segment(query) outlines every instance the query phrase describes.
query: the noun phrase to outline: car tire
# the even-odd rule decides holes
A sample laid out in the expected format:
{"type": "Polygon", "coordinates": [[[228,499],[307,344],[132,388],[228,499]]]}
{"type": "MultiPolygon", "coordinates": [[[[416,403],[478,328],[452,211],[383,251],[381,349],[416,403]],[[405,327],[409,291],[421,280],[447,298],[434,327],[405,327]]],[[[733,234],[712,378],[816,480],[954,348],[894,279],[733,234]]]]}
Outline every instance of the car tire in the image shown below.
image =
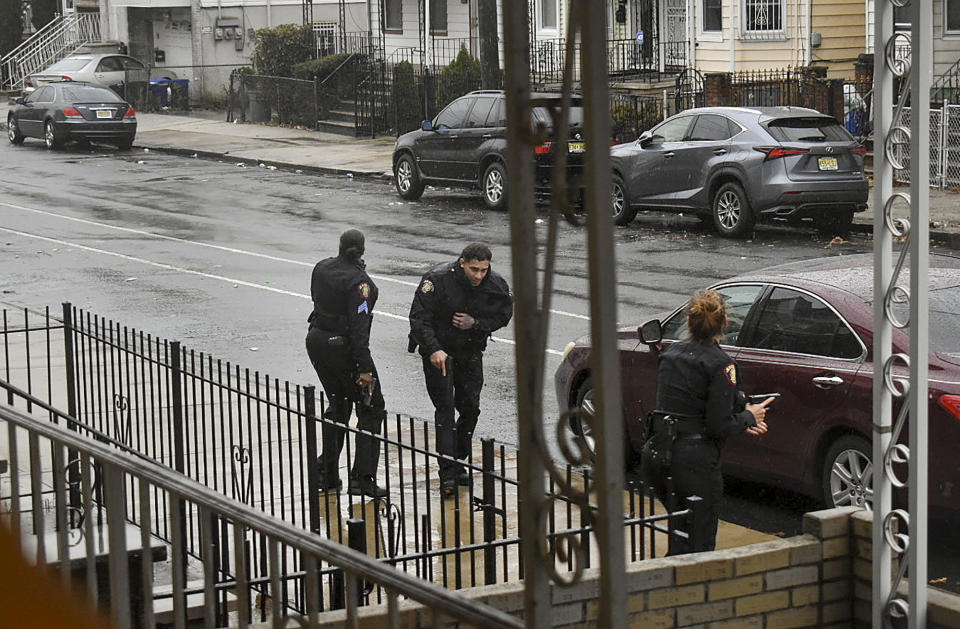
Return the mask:
{"type": "Polygon", "coordinates": [[[63,142],[57,135],[52,121],[49,120],[45,122],[44,129],[44,138],[46,146],[49,150],[56,150],[62,147],[63,142]]]}
{"type": "Polygon", "coordinates": [[[611,210],[615,225],[624,226],[632,222],[635,217],[637,212],[636,208],[632,207],[630,198],[623,180],[619,174],[614,173],[612,177],[611,200],[611,210]]]}
{"type": "Polygon", "coordinates": [[[872,446],[868,440],[858,435],[846,435],[836,440],[827,451],[822,464],[821,478],[823,504],[828,508],[851,506],[872,509],[873,503],[873,484],[872,446]]]}
{"type": "Polygon", "coordinates": [[[506,209],[507,199],[507,178],[506,171],[503,164],[499,162],[493,162],[489,164],[484,172],[481,182],[481,193],[485,204],[490,210],[501,211],[506,209]]]}
{"type": "Polygon", "coordinates": [[[839,210],[823,218],[818,228],[822,236],[828,237],[833,236],[845,236],[849,234],[853,222],[854,210],[839,210]]]}
{"type": "Polygon", "coordinates": [[[712,205],[714,223],[719,233],[723,236],[734,238],[743,238],[753,229],[755,219],[744,190],[738,183],[729,182],[722,185],[717,191],[713,198],[712,205]]]}
{"type": "Polygon", "coordinates": [[[8,138],[11,144],[18,145],[23,144],[25,137],[20,131],[18,124],[12,115],[10,115],[7,122],[8,130],[8,138]]]}
{"type": "MultiPolygon", "coordinates": [[[[584,423],[580,422],[578,416],[571,417],[569,428],[574,435],[583,438],[591,459],[595,461],[596,457],[596,442],[591,429],[589,425],[584,423]]],[[[577,391],[575,408],[579,410],[579,413],[585,413],[593,416],[595,413],[595,408],[593,404],[593,394],[592,379],[587,377],[577,391]]]]}
{"type": "Polygon", "coordinates": [[[397,161],[394,172],[394,180],[396,189],[401,198],[408,200],[417,200],[422,196],[425,186],[421,179],[416,165],[412,156],[408,154],[404,154],[397,161]]]}

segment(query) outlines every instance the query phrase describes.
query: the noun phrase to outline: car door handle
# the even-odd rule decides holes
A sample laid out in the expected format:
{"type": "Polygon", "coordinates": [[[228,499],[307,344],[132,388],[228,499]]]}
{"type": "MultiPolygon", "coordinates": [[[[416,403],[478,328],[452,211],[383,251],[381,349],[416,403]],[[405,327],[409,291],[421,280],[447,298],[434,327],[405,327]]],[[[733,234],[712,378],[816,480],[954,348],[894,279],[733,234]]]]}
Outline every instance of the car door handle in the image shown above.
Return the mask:
{"type": "Polygon", "coordinates": [[[718,148],[713,150],[714,155],[723,155],[727,153],[727,149],[718,148]]]}
{"type": "Polygon", "coordinates": [[[840,385],[844,383],[843,379],[837,376],[819,376],[812,379],[812,380],[815,385],[821,388],[828,388],[840,385]]]}
{"type": "Polygon", "coordinates": [[[664,154],[664,159],[668,159],[673,157],[676,154],[673,152],[668,152],[664,154]]]}

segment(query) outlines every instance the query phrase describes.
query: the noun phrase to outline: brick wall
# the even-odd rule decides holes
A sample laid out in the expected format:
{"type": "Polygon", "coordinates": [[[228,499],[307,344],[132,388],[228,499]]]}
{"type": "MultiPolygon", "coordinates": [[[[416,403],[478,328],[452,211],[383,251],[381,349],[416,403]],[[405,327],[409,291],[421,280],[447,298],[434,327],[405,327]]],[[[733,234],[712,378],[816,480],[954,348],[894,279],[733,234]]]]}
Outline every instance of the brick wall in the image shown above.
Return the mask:
{"type": "MultiPolygon", "coordinates": [[[[824,510],[804,515],[803,535],[714,552],[649,560],[628,564],[626,577],[627,605],[630,627],[657,629],[692,627],[711,629],[779,629],[817,627],[832,629],[869,628],[872,573],[872,513],[847,509],[824,510]]],[[[568,629],[595,628],[599,612],[597,570],[586,570],[582,581],[569,588],[552,587],[553,626],[568,629]]],[[[512,583],[461,590],[465,596],[522,616],[524,593],[522,583],[512,583]]],[[[960,596],[930,589],[928,629],[960,629],[960,596]]],[[[407,629],[454,626],[434,617],[431,610],[413,602],[402,602],[401,627],[407,629]]],[[[359,629],[385,627],[385,606],[361,607],[359,629]]],[[[322,628],[344,627],[345,613],[339,610],[321,615],[322,628]]]]}

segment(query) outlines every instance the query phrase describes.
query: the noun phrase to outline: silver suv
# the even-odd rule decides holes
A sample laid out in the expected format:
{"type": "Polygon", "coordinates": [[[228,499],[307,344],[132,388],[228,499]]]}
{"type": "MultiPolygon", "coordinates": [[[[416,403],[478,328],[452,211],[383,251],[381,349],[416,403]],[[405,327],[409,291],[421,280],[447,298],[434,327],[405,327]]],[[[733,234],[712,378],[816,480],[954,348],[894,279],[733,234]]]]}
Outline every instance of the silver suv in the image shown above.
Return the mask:
{"type": "Polygon", "coordinates": [[[703,220],[713,222],[721,236],[743,237],[750,233],[757,220],[784,219],[794,223],[811,222],[822,230],[846,231],[855,212],[867,209],[868,184],[863,167],[864,148],[835,119],[811,109],[792,107],[708,107],[688,110],[673,116],[631,142],[615,146],[611,150],[613,173],[612,210],[616,224],[624,225],[632,221],[639,209],[691,211],[703,220]]]}

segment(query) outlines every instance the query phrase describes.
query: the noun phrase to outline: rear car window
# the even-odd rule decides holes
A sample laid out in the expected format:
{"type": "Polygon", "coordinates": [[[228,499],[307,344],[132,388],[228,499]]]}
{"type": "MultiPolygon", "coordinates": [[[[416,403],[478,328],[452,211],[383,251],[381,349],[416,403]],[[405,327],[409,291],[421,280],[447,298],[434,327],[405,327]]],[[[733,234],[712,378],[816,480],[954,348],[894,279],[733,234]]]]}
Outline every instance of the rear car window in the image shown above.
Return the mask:
{"type": "MultiPolygon", "coordinates": [[[[569,120],[570,127],[582,127],[584,122],[584,112],[581,100],[573,100],[570,105],[569,120]]],[[[548,132],[553,129],[553,121],[548,109],[541,107],[535,107],[533,110],[534,124],[542,123],[548,132]]]]}
{"type": "Polygon", "coordinates": [[[834,118],[825,117],[799,117],[778,119],[770,121],[766,126],[769,133],[777,140],[781,142],[791,142],[806,141],[815,142],[852,141],[852,137],[834,118]]]}
{"type": "Polygon", "coordinates": [[[61,92],[63,99],[72,102],[114,102],[118,103],[122,101],[116,93],[111,90],[87,86],[83,87],[75,86],[69,87],[62,87],[61,92]]]}
{"type": "Polygon", "coordinates": [[[863,351],[861,344],[850,328],[822,301],[807,294],[777,286],[768,298],[757,322],[754,337],[749,344],[754,348],[847,359],[859,358],[863,351]]]}
{"type": "Polygon", "coordinates": [[[92,57],[67,57],[47,68],[43,73],[52,72],[57,72],[76,71],[83,68],[92,61],[92,57]]]}

